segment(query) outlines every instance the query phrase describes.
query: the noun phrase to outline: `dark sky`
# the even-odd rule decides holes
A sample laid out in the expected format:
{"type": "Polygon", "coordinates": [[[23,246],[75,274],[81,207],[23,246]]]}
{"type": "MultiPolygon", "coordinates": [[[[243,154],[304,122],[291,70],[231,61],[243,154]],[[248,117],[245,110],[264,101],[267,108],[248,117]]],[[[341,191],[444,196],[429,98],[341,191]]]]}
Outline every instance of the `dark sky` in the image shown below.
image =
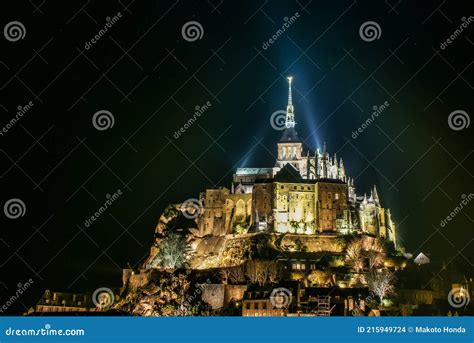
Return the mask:
{"type": "Polygon", "coordinates": [[[384,206],[390,207],[403,245],[412,253],[425,252],[435,260],[472,272],[473,211],[471,203],[443,228],[439,223],[462,201],[462,195],[473,193],[472,125],[457,132],[448,126],[448,116],[457,109],[472,117],[472,66],[473,22],[444,49],[440,47],[469,15],[468,2],[360,1],[264,1],[132,1],[34,2],[22,1],[0,6],[1,27],[18,20],[25,28],[25,37],[13,42],[0,35],[0,124],[2,128],[16,116],[17,108],[32,102],[33,106],[1,136],[1,203],[21,198],[27,211],[18,219],[8,219],[3,212],[0,236],[0,305],[31,277],[36,283],[10,310],[19,310],[34,303],[45,288],[66,291],[82,291],[104,286],[120,286],[121,268],[128,262],[136,266],[148,252],[156,222],[166,204],[197,197],[206,187],[229,186],[233,169],[245,166],[273,166],[279,132],[270,127],[270,114],[286,107],[286,75],[293,74],[295,110],[298,134],[316,149],[326,140],[329,150],[344,158],[347,173],[356,178],[357,193],[367,192],[376,183],[384,206]],[[83,223],[119,188],[123,193],[99,219],[86,228],[83,223]],[[101,132],[91,124],[95,112],[106,110],[114,116],[114,126],[101,132]],[[209,102],[213,105],[177,140],[173,136],[193,114],[196,107],[209,102]],[[203,29],[202,38],[192,42],[183,39],[181,28],[189,21],[199,22],[203,29]],[[370,20],[380,26],[380,38],[368,42],[360,38],[359,27],[370,20]],[[372,113],[373,108],[386,102],[390,104],[358,138],[350,137],[372,113]],[[266,50],[262,47],[296,11],[300,17],[266,50]],[[89,50],[85,46],[118,11],[122,15],[89,50]]]}

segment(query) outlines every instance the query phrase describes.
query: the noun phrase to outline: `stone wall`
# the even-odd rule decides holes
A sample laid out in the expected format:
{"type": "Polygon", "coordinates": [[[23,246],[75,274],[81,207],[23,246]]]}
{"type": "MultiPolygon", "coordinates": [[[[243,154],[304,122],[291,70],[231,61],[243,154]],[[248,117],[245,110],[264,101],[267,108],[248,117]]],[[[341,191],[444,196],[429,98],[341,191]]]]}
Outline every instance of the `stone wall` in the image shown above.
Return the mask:
{"type": "Polygon", "coordinates": [[[206,284],[202,289],[202,301],[210,305],[213,310],[221,309],[224,305],[225,285],[223,284],[206,284]]]}
{"type": "Polygon", "coordinates": [[[202,297],[202,301],[210,305],[213,310],[217,310],[221,309],[226,306],[232,301],[240,301],[243,299],[245,291],[247,290],[247,285],[237,285],[215,284],[208,284],[203,287],[202,297]]]}

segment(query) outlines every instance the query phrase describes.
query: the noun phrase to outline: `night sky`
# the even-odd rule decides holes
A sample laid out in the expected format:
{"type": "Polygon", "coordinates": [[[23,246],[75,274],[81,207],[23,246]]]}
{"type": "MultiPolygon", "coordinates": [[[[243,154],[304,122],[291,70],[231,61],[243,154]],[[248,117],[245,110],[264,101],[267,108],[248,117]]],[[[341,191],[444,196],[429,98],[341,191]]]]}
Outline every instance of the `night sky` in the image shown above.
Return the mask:
{"type": "Polygon", "coordinates": [[[0,305],[31,277],[35,283],[10,310],[21,311],[35,303],[46,288],[61,291],[91,291],[100,286],[121,286],[121,268],[128,263],[136,267],[148,253],[158,218],[166,205],[197,197],[206,187],[229,186],[235,167],[273,167],[277,143],[281,133],[270,126],[270,114],[285,108],[287,100],[287,75],[293,75],[295,114],[299,136],[315,149],[327,142],[329,153],[343,157],[347,173],[354,178],[358,195],[377,185],[383,206],[391,208],[401,244],[411,253],[424,252],[435,261],[472,272],[474,216],[471,203],[443,228],[439,223],[462,201],[462,195],[473,193],[472,125],[461,130],[451,130],[447,119],[454,110],[466,119],[473,116],[472,91],[474,81],[472,64],[473,22],[442,50],[441,46],[469,16],[468,2],[360,1],[153,1],[126,1],[20,2],[0,5],[1,28],[16,20],[24,26],[24,39],[9,41],[3,29],[0,38],[0,125],[3,129],[16,115],[19,106],[34,104],[15,124],[1,134],[1,207],[11,199],[22,199],[26,209],[24,215],[14,220],[1,213],[0,250],[0,305]],[[112,128],[98,131],[92,123],[95,112],[108,110],[115,120],[112,128]],[[123,194],[88,228],[84,222],[118,189],[123,194]],[[202,25],[200,40],[184,40],[181,27],[192,20],[202,25]],[[371,20],[380,26],[378,39],[362,39],[358,28],[371,20]],[[355,140],[352,135],[372,114],[374,105],[390,104],[355,140]],[[177,140],[173,135],[193,116],[196,106],[211,105],[177,140]],[[262,46],[297,12],[297,19],[266,49],[262,46]],[[115,16],[114,23],[100,39],[86,48],[86,44],[115,16]]]}

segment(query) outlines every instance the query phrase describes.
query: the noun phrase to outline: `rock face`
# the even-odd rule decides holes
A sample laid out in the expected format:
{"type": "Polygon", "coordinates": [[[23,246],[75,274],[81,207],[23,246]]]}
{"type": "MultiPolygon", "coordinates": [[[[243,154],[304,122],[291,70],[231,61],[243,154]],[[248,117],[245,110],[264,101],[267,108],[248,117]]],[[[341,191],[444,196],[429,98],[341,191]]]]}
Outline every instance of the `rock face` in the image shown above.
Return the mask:
{"type": "Polygon", "coordinates": [[[185,238],[194,236],[190,232],[197,229],[194,228],[197,226],[196,221],[185,218],[182,213],[183,204],[170,204],[165,209],[161,215],[155,229],[154,241],[150,249],[150,253],[147,259],[143,262],[142,267],[144,269],[150,269],[160,249],[159,248],[161,242],[171,233],[179,233],[185,237],[185,238]]]}
{"type": "Polygon", "coordinates": [[[205,269],[225,267],[229,267],[239,265],[245,262],[249,255],[250,251],[251,237],[254,236],[249,234],[247,235],[238,235],[240,236],[229,235],[217,237],[212,237],[196,238],[192,243],[192,248],[194,252],[189,264],[191,269],[205,269]]]}
{"type": "Polygon", "coordinates": [[[289,232],[284,233],[265,230],[259,231],[257,227],[248,228],[249,213],[240,198],[236,201],[239,211],[230,203],[226,205],[221,198],[221,192],[207,193],[207,212],[197,213],[196,219],[189,219],[182,210],[182,204],[169,205],[160,217],[155,230],[155,238],[148,257],[138,272],[127,268],[123,270],[124,295],[115,308],[138,315],[149,316],[169,316],[206,315],[213,313],[226,313],[230,308],[240,306],[248,286],[257,283],[261,286],[289,281],[297,281],[302,284],[323,287],[331,287],[342,282],[350,286],[365,284],[364,277],[361,272],[369,262],[373,267],[381,264],[385,256],[379,239],[366,234],[346,235],[332,233],[320,234],[289,232]],[[165,266],[163,255],[177,260],[175,250],[179,251],[185,263],[171,267],[165,266]],[[226,223],[218,210],[222,206],[229,206],[232,223],[226,223]],[[171,249],[169,238],[178,237],[181,244],[179,249],[171,249]],[[352,258],[347,258],[349,246],[357,241],[356,247],[362,252],[352,250],[352,258]],[[268,262],[275,263],[274,269],[269,267],[268,262]],[[263,282],[260,274],[268,275],[263,282]],[[168,270],[164,268],[182,268],[178,270],[168,270]],[[207,277],[206,283],[201,282],[207,277]]]}
{"type": "Polygon", "coordinates": [[[307,235],[287,234],[282,237],[278,237],[277,235],[272,236],[274,242],[280,246],[276,247],[285,251],[298,251],[302,250],[308,252],[323,252],[338,253],[342,252],[345,247],[344,242],[335,236],[327,236],[307,235]]]}
{"type": "MultiPolygon", "coordinates": [[[[329,235],[268,232],[239,233],[225,234],[219,230],[206,232],[198,228],[198,224],[202,221],[203,213],[197,215],[196,219],[186,219],[182,211],[182,203],[168,206],[160,217],[155,230],[155,240],[150,250],[150,254],[142,266],[143,271],[156,268],[156,257],[160,250],[160,244],[163,245],[165,239],[171,234],[180,234],[187,242],[186,261],[186,267],[192,270],[205,270],[238,266],[257,256],[262,257],[261,250],[268,252],[263,258],[275,257],[284,253],[298,252],[313,253],[343,254],[347,246],[347,242],[353,236],[335,235],[329,235]]],[[[126,276],[138,287],[145,285],[148,281],[147,276],[140,273],[126,276]]],[[[368,249],[376,238],[365,235],[361,235],[363,248],[368,249]]],[[[211,207],[221,204],[218,196],[215,204],[208,200],[211,207]]]]}
{"type": "Polygon", "coordinates": [[[150,282],[143,286],[139,287],[126,289],[126,295],[120,302],[115,305],[116,309],[129,312],[136,315],[145,316],[165,316],[188,315],[193,314],[200,303],[196,301],[192,303],[185,304],[186,296],[190,290],[191,284],[188,280],[185,274],[178,272],[168,272],[164,271],[154,275],[150,282]]]}
{"type": "Polygon", "coordinates": [[[163,212],[163,213],[160,217],[155,229],[155,234],[158,236],[164,235],[167,230],[167,225],[172,221],[176,219],[180,213],[180,210],[181,204],[171,204],[167,206],[167,207],[163,212]]]}

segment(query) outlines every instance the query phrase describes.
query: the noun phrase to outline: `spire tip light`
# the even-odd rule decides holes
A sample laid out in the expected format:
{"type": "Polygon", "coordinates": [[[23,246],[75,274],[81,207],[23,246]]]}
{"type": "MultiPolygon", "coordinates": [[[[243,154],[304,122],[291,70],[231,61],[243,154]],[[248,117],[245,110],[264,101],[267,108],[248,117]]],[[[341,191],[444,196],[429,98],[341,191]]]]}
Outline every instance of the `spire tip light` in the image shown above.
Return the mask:
{"type": "Polygon", "coordinates": [[[292,102],[292,93],[291,86],[293,77],[292,76],[288,76],[287,78],[289,83],[288,96],[288,102],[286,114],[286,120],[285,124],[286,128],[293,128],[295,125],[294,114],[294,110],[292,102]]]}

